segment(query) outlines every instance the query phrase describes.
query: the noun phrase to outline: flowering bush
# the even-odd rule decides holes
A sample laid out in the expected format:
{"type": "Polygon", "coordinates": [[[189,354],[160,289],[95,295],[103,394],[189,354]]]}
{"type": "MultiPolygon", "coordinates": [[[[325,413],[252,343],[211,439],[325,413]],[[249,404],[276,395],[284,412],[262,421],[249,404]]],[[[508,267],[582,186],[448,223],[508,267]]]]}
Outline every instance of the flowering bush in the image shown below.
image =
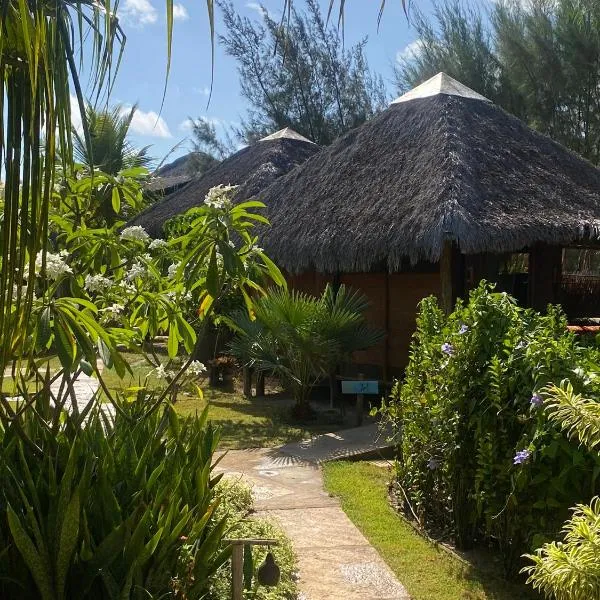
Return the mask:
{"type": "Polygon", "coordinates": [[[600,459],[566,439],[544,413],[542,387],[569,377],[576,390],[598,390],[600,379],[596,375],[600,357],[597,348],[581,345],[568,330],[561,310],[550,307],[546,315],[519,308],[509,295],[494,293],[489,285],[483,284],[471,293],[468,304],[459,303],[453,313],[446,317],[432,297],[422,301],[405,381],[395,386],[389,403],[382,408],[401,432],[401,450],[396,472],[403,502],[409,505],[422,523],[453,535],[458,545],[467,548],[475,539],[497,540],[508,571],[514,571],[523,550],[534,549],[556,534],[573,504],[588,500],[600,490],[600,459]]]}

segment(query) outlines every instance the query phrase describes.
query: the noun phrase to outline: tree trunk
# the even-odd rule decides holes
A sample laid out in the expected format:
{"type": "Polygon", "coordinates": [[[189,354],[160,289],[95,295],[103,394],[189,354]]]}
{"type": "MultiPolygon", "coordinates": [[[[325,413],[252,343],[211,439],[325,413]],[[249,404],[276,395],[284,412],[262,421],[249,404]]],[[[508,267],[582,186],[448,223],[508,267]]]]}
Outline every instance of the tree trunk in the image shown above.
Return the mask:
{"type": "Polygon", "coordinates": [[[252,394],[252,369],[246,365],[243,369],[243,395],[247,398],[251,398],[252,394]]]}
{"type": "Polygon", "coordinates": [[[265,375],[263,371],[258,371],[256,378],[256,390],[255,397],[265,397],[265,375]]]}

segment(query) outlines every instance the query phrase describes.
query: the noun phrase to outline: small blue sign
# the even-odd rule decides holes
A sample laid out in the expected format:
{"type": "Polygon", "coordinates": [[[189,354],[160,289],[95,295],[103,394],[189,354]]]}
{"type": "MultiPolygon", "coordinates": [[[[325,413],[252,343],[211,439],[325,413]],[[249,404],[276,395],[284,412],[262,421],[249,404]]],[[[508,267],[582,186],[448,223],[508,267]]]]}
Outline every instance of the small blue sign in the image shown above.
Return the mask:
{"type": "Polygon", "coordinates": [[[352,380],[348,381],[342,381],[342,394],[370,394],[379,394],[379,388],[378,381],[360,380],[352,380]]]}

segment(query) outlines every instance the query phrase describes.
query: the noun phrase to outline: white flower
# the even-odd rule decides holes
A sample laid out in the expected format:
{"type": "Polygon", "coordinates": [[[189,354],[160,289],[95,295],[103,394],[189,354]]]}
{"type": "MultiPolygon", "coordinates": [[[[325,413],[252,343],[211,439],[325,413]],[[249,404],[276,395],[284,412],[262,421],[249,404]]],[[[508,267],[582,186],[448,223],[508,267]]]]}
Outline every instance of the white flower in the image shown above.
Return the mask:
{"type": "Polygon", "coordinates": [[[149,245],[149,250],[153,250],[166,247],[168,245],[166,241],[162,239],[158,238],[151,241],[149,245]]]}
{"type": "Polygon", "coordinates": [[[109,279],[101,275],[90,275],[88,274],[85,279],[84,287],[87,291],[91,293],[104,291],[106,289],[112,287],[112,281],[109,279]]]}
{"type": "Polygon", "coordinates": [[[146,268],[140,263],[136,262],[131,266],[130,270],[126,273],[125,279],[129,282],[133,282],[136,278],[145,276],[146,272],[146,268]]]}
{"type": "Polygon", "coordinates": [[[188,372],[193,375],[199,375],[203,373],[207,370],[204,364],[196,360],[193,360],[188,367],[188,372]]]}
{"type": "Polygon", "coordinates": [[[131,226],[124,229],[123,230],[120,235],[120,239],[123,241],[134,241],[138,240],[145,243],[150,237],[143,227],[139,226],[131,226]]]}
{"type": "Polygon", "coordinates": [[[180,266],[180,263],[173,263],[169,266],[168,271],[168,277],[170,278],[174,278],[180,266]]]}
{"type": "MultiPolygon", "coordinates": [[[[72,274],[73,272],[70,266],[63,260],[68,257],[68,253],[63,250],[58,253],[54,253],[46,252],[46,274],[49,279],[54,280],[58,279],[61,276],[67,274],[72,274]]],[[[36,270],[41,270],[43,257],[43,253],[41,250],[36,257],[36,270]]]]}
{"type": "Polygon", "coordinates": [[[114,318],[117,318],[125,309],[126,308],[122,305],[117,303],[115,303],[110,306],[102,310],[108,315],[114,318]]]}
{"type": "Polygon", "coordinates": [[[264,251],[265,250],[261,247],[255,245],[250,248],[250,252],[253,253],[263,253],[264,251]]]}
{"type": "Polygon", "coordinates": [[[163,379],[169,377],[173,377],[174,375],[173,371],[167,370],[165,369],[164,365],[160,364],[155,370],[155,375],[157,379],[163,379]]]}
{"type": "Polygon", "coordinates": [[[210,189],[205,198],[204,203],[211,208],[222,209],[230,206],[231,202],[229,197],[232,191],[235,190],[237,186],[229,186],[219,185],[210,189]]]}
{"type": "Polygon", "coordinates": [[[131,294],[135,293],[137,291],[135,285],[131,284],[124,280],[119,283],[119,285],[124,291],[125,292],[131,294]]]}

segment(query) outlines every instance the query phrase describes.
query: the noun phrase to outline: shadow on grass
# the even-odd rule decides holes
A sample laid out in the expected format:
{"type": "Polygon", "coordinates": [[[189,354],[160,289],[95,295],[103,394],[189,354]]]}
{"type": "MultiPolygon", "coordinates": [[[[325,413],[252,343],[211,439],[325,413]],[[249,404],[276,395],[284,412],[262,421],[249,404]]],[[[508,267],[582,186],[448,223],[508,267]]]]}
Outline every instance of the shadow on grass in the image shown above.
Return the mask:
{"type": "Polygon", "coordinates": [[[214,388],[206,390],[203,400],[199,398],[181,397],[175,406],[180,414],[187,415],[199,414],[208,404],[209,410],[209,418],[214,425],[219,427],[221,431],[220,447],[226,449],[235,449],[277,446],[308,438],[314,435],[331,431],[332,426],[325,422],[316,421],[309,424],[295,422],[291,416],[291,409],[294,403],[286,394],[275,394],[257,398],[248,399],[237,393],[214,388]]]}

